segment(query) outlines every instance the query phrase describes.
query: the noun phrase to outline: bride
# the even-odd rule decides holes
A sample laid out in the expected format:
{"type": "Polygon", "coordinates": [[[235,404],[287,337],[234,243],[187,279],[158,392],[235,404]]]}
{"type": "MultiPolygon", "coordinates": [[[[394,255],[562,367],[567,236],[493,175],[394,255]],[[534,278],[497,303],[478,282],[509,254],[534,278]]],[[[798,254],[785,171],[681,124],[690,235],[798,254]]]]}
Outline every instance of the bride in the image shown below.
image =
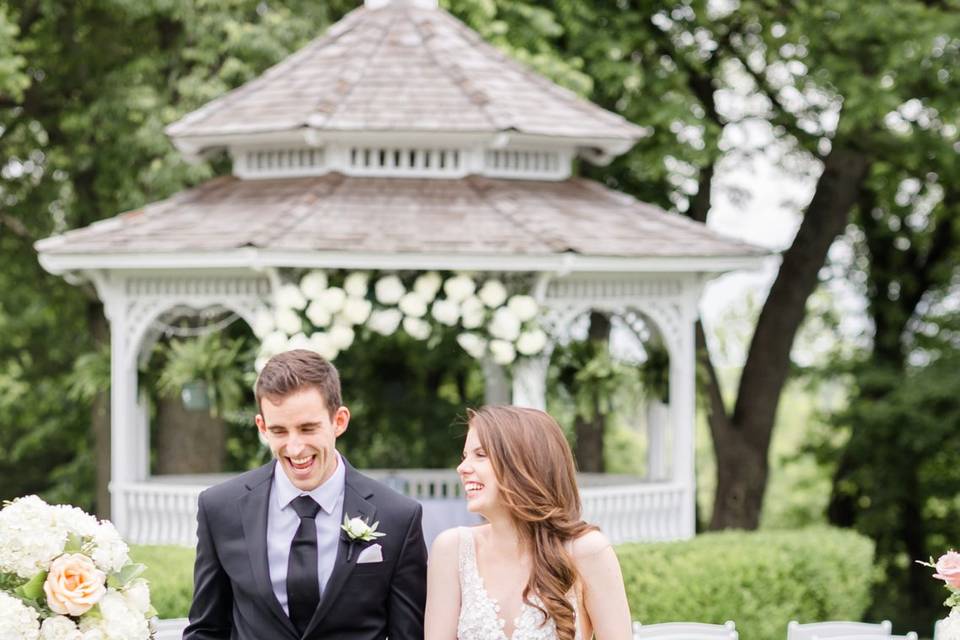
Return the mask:
{"type": "Polygon", "coordinates": [[[546,412],[516,407],[491,406],[468,412],[468,429],[462,461],[457,470],[466,492],[468,510],[483,515],[486,524],[445,530],[433,543],[428,566],[428,590],[425,620],[425,640],[590,640],[631,640],[631,622],[621,571],[610,543],[597,528],[580,520],[581,506],[571,451],[558,424],[546,412]]]}

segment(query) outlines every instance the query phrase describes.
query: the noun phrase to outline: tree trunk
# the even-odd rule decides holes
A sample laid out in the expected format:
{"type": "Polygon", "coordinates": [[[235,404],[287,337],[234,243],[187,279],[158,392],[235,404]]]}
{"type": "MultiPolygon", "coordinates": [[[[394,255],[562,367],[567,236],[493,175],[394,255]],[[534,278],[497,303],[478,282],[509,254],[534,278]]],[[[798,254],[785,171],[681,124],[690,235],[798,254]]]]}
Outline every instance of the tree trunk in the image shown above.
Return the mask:
{"type": "MultiPolygon", "coordinates": [[[[91,403],[90,416],[94,447],[95,476],[94,495],[94,510],[98,518],[107,519],[111,518],[109,486],[111,475],[111,410],[110,387],[98,393],[91,403]]],[[[110,346],[110,331],[103,307],[99,302],[93,302],[88,305],[88,320],[95,344],[110,346]]]]}
{"type": "Polygon", "coordinates": [[[732,416],[712,410],[709,418],[715,446],[718,472],[718,483],[711,529],[728,528],[755,529],[759,523],[767,476],[767,456],[779,399],[789,371],[791,350],[796,334],[805,315],[807,300],[818,284],[818,273],[835,238],[843,232],[869,166],[868,158],[860,152],[843,148],[838,140],[824,163],[824,169],[793,243],[783,254],[781,266],[760,314],[743,370],[732,416]]]}
{"type": "Polygon", "coordinates": [[[155,474],[177,474],[214,473],[223,471],[225,456],[226,432],[226,422],[219,418],[213,417],[206,411],[190,411],[185,409],[179,397],[159,399],[157,407],[156,417],[155,474]]]}
{"type": "MultiPolygon", "coordinates": [[[[605,470],[604,459],[604,436],[606,417],[600,413],[600,398],[594,397],[592,401],[593,415],[589,417],[579,415],[575,416],[574,425],[574,430],[576,441],[575,454],[580,471],[601,473],[605,470]]],[[[604,314],[595,311],[590,313],[590,325],[587,339],[594,344],[595,349],[598,353],[609,349],[610,319],[604,314]]]]}

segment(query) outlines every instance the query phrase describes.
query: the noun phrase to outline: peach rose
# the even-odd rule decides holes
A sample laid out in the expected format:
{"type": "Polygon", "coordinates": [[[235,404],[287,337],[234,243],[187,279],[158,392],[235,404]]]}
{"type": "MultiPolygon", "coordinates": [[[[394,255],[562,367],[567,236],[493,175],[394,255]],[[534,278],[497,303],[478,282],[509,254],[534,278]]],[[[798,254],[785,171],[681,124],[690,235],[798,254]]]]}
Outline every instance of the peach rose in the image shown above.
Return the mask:
{"type": "Polygon", "coordinates": [[[935,565],[936,572],[933,577],[943,580],[949,586],[956,589],[960,589],[960,553],[953,551],[949,551],[938,559],[935,565]]]}
{"type": "Polygon", "coordinates": [[[106,574],[97,568],[90,558],[81,554],[64,554],[55,559],[51,564],[44,586],[48,604],[54,612],[62,615],[81,616],[98,602],[106,592],[105,586],[106,574]]]}

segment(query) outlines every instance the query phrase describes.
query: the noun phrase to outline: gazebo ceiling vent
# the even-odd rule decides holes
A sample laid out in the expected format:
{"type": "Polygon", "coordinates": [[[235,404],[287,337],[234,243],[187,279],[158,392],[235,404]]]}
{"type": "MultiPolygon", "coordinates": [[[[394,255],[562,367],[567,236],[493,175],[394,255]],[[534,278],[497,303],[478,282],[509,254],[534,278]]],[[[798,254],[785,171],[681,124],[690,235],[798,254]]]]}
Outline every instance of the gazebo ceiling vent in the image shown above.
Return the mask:
{"type": "Polygon", "coordinates": [[[647,130],[593,104],[546,79],[502,53],[431,0],[369,0],[310,43],[257,78],[170,124],[166,131],[180,150],[193,158],[226,148],[234,159],[234,174],[241,179],[317,176],[335,172],[350,176],[459,179],[471,174],[502,178],[561,181],[570,177],[572,161],[576,155],[601,164],[628,150],[647,130]]]}

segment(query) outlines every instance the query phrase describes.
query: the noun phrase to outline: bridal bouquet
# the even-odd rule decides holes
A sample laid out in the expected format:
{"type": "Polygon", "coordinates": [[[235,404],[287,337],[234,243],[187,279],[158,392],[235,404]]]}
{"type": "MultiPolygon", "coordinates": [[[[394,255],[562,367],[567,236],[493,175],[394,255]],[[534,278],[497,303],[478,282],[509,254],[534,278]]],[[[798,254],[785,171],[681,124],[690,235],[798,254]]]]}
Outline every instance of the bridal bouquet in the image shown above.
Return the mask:
{"type": "Polygon", "coordinates": [[[107,521],[101,521],[77,508],[66,505],[50,505],[35,496],[26,496],[7,503],[0,512],[0,639],[47,640],[146,640],[152,637],[150,619],[157,614],[151,606],[147,582],[140,577],[145,566],[130,562],[128,548],[113,525],[107,521]]]}
{"type": "Polygon", "coordinates": [[[960,640],[960,553],[950,551],[943,555],[934,563],[932,557],[929,563],[919,562],[924,565],[935,569],[934,578],[944,581],[945,585],[950,593],[944,604],[951,608],[950,615],[939,623],[937,635],[939,640],[960,640]]]}

